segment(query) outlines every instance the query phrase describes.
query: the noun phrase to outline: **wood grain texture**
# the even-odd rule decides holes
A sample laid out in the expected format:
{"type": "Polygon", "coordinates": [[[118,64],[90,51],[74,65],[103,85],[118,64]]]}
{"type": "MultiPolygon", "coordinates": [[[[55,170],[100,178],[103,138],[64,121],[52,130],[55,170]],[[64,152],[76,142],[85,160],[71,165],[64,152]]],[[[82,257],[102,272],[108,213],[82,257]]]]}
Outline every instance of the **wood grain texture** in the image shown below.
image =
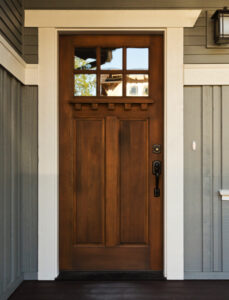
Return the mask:
{"type": "Polygon", "coordinates": [[[120,242],[123,244],[129,243],[146,244],[148,241],[148,184],[147,176],[148,160],[148,122],[139,120],[134,121],[122,120],[120,123],[120,181],[121,184],[120,189],[120,198],[121,206],[120,210],[121,232],[120,242]]]}
{"type": "Polygon", "coordinates": [[[76,135],[75,139],[76,147],[75,151],[74,164],[76,171],[74,178],[75,188],[75,196],[74,203],[75,201],[74,217],[73,215],[75,225],[76,243],[74,244],[83,244],[104,243],[104,220],[105,216],[104,211],[105,207],[104,182],[104,166],[105,154],[104,143],[105,139],[104,134],[104,120],[91,120],[83,119],[81,120],[76,120],[76,130],[75,128],[76,135]]]}
{"type": "MultiPolygon", "coordinates": [[[[163,152],[158,155],[152,155],[152,144],[163,144],[163,36],[133,35],[104,35],[83,35],[73,36],[61,36],[60,43],[60,190],[60,270],[67,270],[158,270],[162,270],[163,245],[162,196],[154,200],[153,188],[155,184],[152,172],[152,159],[163,159],[163,152]],[[100,97],[89,98],[77,97],[73,98],[73,59],[75,46],[86,47],[150,47],[150,68],[148,72],[150,79],[148,101],[154,97],[155,101],[142,109],[142,103],[136,102],[134,97],[126,97],[115,99],[107,99],[112,108],[108,104],[105,96],[100,102],[100,97]],[[79,106],[75,107],[76,100],[79,106]],[[153,219],[150,224],[149,219],[153,219]]],[[[163,175],[160,181],[161,192],[163,189],[163,175]]],[[[100,65],[95,72],[100,76],[100,65]]],[[[124,69],[123,74],[127,74],[128,70],[124,69]]]]}
{"type": "Polygon", "coordinates": [[[120,215],[120,208],[119,185],[119,164],[118,166],[119,158],[119,143],[118,139],[119,123],[117,117],[113,116],[107,116],[106,119],[106,174],[105,172],[106,178],[106,246],[111,247],[119,244],[120,238],[120,225],[119,221],[120,215]]]}

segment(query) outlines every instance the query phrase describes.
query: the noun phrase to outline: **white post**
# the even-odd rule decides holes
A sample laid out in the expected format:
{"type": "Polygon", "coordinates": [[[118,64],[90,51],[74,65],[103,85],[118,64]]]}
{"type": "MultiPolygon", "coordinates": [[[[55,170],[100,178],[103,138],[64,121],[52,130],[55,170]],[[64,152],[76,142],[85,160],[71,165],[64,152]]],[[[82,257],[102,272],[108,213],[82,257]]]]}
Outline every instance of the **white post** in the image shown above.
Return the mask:
{"type": "Polygon", "coordinates": [[[39,28],[39,102],[38,131],[39,129],[38,140],[39,148],[38,153],[39,157],[38,198],[38,249],[38,279],[43,280],[54,280],[58,273],[58,187],[58,121],[57,80],[58,76],[57,65],[57,31],[53,28],[39,28]]]}
{"type": "Polygon", "coordinates": [[[184,230],[184,225],[183,218],[184,213],[183,209],[184,205],[183,184],[184,183],[183,176],[183,28],[168,28],[166,32],[165,43],[165,130],[165,240],[165,264],[166,268],[165,273],[167,279],[184,279],[184,238],[183,234],[184,230]]]}

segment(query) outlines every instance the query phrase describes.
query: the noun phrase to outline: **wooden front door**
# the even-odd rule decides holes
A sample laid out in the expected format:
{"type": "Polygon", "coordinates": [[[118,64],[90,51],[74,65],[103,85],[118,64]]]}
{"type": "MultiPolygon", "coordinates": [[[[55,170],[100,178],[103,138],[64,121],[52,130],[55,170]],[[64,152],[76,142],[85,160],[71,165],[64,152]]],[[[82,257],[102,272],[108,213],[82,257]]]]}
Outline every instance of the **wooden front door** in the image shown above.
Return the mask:
{"type": "Polygon", "coordinates": [[[159,35],[80,35],[68,36],[60,36],[60,74],[59,137],[60,177],[59,181],[60,213],[60,270],[163,270],[163,200],[163,151],[163,37],[159,35]],[[153,174],[152,163],[159,160],[161,170],[153,174]],[[158,175],[159,185],[156,191],[156,175],[158,175]]]}

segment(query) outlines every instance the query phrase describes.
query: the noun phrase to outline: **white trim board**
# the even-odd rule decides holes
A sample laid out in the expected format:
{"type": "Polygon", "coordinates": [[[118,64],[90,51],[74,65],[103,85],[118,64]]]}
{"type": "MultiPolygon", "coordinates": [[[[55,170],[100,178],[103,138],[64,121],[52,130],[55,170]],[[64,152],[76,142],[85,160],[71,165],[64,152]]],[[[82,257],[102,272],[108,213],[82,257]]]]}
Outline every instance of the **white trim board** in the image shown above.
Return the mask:
{"type": "Polygon", "coordinates": [[[229,85],[229,64],[185,64],[184,67],[184,85],[229,85]]]}
{"type": "Polygon", "coordinates": [[[224,189],[224,191],[222,188],[220,191],[219,189],[219,193],[222,199],[222,200],[227,201],[229,201],[229,190],[227,189],[228,190],[224,189]]]}
{"type": "Polygon", "coordinates": [[[38,65],[28,64],[26,64],[22,58],[20,56],[13,48],[5,39],[1,34],[0,36],[0,64],[22,83],[26,85],[37,85],[38,83],[38,65]]]}
{"type": "Polygon", "coordinates": [[[117,22],[117,11],[109,11],[109,21],[106,10],[96,11],[85,11],[82,19],[82,11],[73,11],[71,15],[66,11],[55,11],[55,17],[52,12],[44,11],[25,11],[25,26],[40,26],[39,31],[39,139],[38,209],[39,213],[39,240],[38,279],[43,280],[53,280],[58,274],[59,267],[58,260],[58,159],[58,34],[62,31],[82,32],[87,31],[99,32],[98,23],[101,31],[129,31],[149,32],[159,31],[164,33],[165,43],[164,49],[165,67],[164,101],[165,105],[164,118],[164,143],[165,147],[164,160],[164,275],[169,279],[184,279],[183,220],[183,84],[183,26],[193,26],[201,10],[186,10],[184,19],[181,15],[185,12],[179,10],[167,11],[170,15],[170,20],[166,19],[165,11],[150,11],[151,15],[147,17],[144,10],[135,11],[137,18],[130,18],[131,12],[118,10],[118,20],[128,13],[128,17],[121,21],[123,28],[119,28],[120,22],[117,22]],[[157,18],[153,18],[153,14],[157,14],[157,18]],[[50,26],[47,29],[41,26],[50,26]]]}
{"type": "Polygon", "coordinates": [[[200,14],[201,10],[198,9],[194,10],[25,10],[25,27],[43,27],[48,28],[52,27],[59,28],[61,27],[66,28],[86,28],[126,28],[124,27],[133,28],[154,28],[162,27],[160,28],[177,27],[193,27],[197,19],[200,14]]]}

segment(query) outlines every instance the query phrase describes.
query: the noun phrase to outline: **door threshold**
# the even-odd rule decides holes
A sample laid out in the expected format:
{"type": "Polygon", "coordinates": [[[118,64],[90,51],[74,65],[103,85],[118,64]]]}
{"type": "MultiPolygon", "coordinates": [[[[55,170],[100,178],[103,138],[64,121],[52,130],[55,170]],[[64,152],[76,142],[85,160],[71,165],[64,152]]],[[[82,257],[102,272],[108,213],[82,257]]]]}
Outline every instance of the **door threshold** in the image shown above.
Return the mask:
{"type": "Polygon", "coordinates": [[[165,280],[165,278],[162,271],[61,271],[56,279],[56,281],[148,281],[165,280]]]}

